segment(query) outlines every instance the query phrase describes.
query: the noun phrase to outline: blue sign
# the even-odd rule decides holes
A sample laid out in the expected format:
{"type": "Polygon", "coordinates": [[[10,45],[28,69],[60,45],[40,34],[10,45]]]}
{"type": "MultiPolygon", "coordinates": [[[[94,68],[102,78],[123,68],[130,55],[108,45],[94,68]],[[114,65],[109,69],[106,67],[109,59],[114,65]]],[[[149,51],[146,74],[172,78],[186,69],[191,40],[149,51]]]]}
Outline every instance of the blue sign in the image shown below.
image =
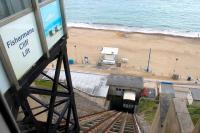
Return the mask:
{"type": "Polygon", "coordinates": [[[41,11],[42,20],[47,43],[49,49],[64,35],[63,31],[62,20],[60,8],[59,0],[57,0],[44,6],[40,9],[41,11]]]}

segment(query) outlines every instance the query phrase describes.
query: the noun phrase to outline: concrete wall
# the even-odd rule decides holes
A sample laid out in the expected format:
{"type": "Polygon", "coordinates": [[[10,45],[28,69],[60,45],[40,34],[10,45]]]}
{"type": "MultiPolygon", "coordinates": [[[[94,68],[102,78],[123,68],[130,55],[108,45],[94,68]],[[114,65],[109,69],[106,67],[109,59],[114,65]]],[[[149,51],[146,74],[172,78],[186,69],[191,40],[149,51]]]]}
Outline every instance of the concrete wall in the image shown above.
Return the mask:
{"type": "Polygon", "coordinates": [[[166,118],[163,124],[163,128],[161,129],[161,133],[192,133],[192,132],[194,128],[191,118],[186,105],[185,101],[180,99],[174,98],[171,102],[168,110],[166,118]]]}
{"type": "MultiPolygon", "coordinates": [[[[194,130],[194,127],[189,113],[187,108],[185,100],[183,100],[174,98],[170,100],[169,100],[167,104],[166,104],[160,103],[157,110],[155,117],[152,123],[150,133],[200,133],[200,121],[199,121],[194,130]],[[169,111],[166,111],[166,115],[162,114],[164,109],[169,111]],[[160,121],[162,120],[163,122],[160,121]],[[162,106],[160,105],[162,104],[162,106]],[[162,126],[161,124],[162,122],[162,126]]],[[[164,101],[166,100],[164,96],[164,101]]],[[[161,98],[160,100],[162,101],[161,98]]]]}
{"type": "Polygon", "coordinates": [[[159,133],[161,130],[160,117],[160,105],[159,103],[157,110],[153,121],[151,125],[150,132],[151,133],[159,133]]]}
{"type": "Polygon", "coordinates": [[[161,133],[181,133],[181,131],[178,120],[177,118],[175,109],[172,103],[171,104],[168,111],[166,118],[163,124],[163,127],[161,129],[161,133]]]}
{"type": "Polygon", "coordinates": [[[195,126],[195,127],[192,133],[200,133],[200,119],[195,126]]]}
{"type": "Polygon", "coordinates": [[[192,133],[192,131],[194,128],[194,126],[190,115],[187,108],[185,101],[183,100],[178,99],[174,98],[173,101],[177,117],[177,119],[178,119],[181,131],[181,133],[192,133]]]}
{"type": "Polygon", "coordinates": [[[150,133],[181,133],[180,130],[179,125],[175,111],[175,109],[173,105],[171,100],[169,100],[167,104],[163,104],[162,107],[159,103],[156,113],[156,114],[153,121],[150,129],[150,133]],[[161,114],[161,112],[164,108],[166,110],[165,114],[161,114]],[[163,122],[161,124],[161,118],[163,122]]]}
{"type": "Polygon", "coordinates": [[[106,98],[100,97],[95,97],[87,94],[78,90],[74,89],[74,92],[78,93],[78,94],[87,99],[96,103],[103,108],[107,109],[107,107],[105,107],[106,102],[106,98]]]}
{"type": "Polygon", "coordinates": [[[164,121],[166,118],[167,113],[170,105],[171,99],[172,101],[173,96],[169,94],[160,94],[160,123],[162,127],[164,121]]]}

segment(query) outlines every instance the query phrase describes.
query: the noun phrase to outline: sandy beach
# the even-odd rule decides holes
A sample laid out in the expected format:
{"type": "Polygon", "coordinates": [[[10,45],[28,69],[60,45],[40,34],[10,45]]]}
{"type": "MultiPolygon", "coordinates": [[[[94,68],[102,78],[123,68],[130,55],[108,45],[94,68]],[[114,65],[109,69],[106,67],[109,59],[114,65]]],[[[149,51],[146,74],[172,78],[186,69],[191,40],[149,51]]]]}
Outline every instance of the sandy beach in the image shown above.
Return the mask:
{"type": "Polygon", "coordinates": [[[69,28],[68,50],[69,58],[72,58],[76,60],[77,64],[71,66],[71,70],[90,71],[102,72],[109,73],[124,73],[136,75],[147,76],[170,77],[172,74],[175,67],[175,73],[180,74],[181,78],[185,78],[189,75],[196,79],[198,76],[200,79],[200,39],[188,38],[157,34],[130,33],[116,31],[96,30],[92,29],[74,28],[69,28]],[[128,58],[128,64],[122,64],[122,68],[115,68],[106,70],[102,70],[97,68],[96,67],[100,54],[100,49],[105,46],[108,47],[114,47],[119,48],[119,58],[128,58]],[[144,69],[147,65],[149,51],[150,47],[152,51],[150,63],[150,67],[152,71],[150,74],[145,73],[144,69]],[[82,60],[86,55],[89,59],[90,64],[86,65],[82,64],[82,60]],[[179,60],[176,63],[176,58],[179,60]]]}

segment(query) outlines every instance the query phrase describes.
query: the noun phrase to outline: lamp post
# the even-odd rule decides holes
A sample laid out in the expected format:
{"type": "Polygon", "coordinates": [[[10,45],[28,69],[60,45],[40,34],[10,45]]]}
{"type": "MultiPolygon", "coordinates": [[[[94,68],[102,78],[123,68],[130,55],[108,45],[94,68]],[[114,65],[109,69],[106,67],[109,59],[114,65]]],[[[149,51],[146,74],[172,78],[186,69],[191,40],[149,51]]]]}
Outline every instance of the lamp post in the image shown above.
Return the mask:
{"type": "Polygon", "coordinates": [[[151,49],[150,47],[148,60],[147,70],[145,71],[149,72],[149,68],[151,55],[151,49]]]}
{"type": "Polygon", "coordinates": [[[177,57],[175,63],[175,64],[173,72],[175,75],[175,71],[177,63],[179,59],[177,57]]]}
{"type": "Polygon", "coordinates": [[[75,61],[77,64],[77,52],[76,51],[77,45],[75,43],[74,47],[75,57],[75,61]]]}

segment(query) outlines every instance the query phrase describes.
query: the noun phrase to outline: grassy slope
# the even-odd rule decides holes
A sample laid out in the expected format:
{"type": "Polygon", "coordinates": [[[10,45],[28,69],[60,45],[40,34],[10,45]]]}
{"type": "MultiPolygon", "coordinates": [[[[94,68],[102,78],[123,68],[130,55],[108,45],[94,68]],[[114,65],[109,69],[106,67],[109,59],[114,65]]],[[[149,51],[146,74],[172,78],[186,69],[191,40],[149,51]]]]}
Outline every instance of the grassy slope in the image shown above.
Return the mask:
{"type": "Polygon", "coordinates": [[[191,116],[191,120],[192,119],[194,125],[196,125],[197,122],[200,118],[200,106],[195,105],[197,106],[193,105],[188,105],[188,110],[191,116]]]}
{"type": "Polygon", "coordinates": [[[139,113],[144,114],[144,119],[150,124],[151,124],[153,120],[156,113],[157,107],[156,101],[152,100],[145,99],[141,99],[139,105],[139,111],[138,109],[139,113]]]}
{"type": "MultiPolygon", "coordinates": [[[[34,82],[35,86],[36,86],[43,89],[52,90],[53,83],[51,81],[43,80],[37,80],[34,82]]],[[[48,95],[40,95],[40,97],[45,99],[49,99],[51,97],[48,95]]],[[[62,86],[58,85],[58,91],[63,92],[64,90],[64,88],[62,86]]]]}
{"type": "MultiPolygon", "coordinates": [[[[42,80],[37,80],[34,82],[37,87],[51,90],[51,89],[53,85],[54,84],[50,81],[42,80]]],[[[62,86],[58,85],[58,89],[59,91],[63,91],[64,89],[62,86]]]]}

